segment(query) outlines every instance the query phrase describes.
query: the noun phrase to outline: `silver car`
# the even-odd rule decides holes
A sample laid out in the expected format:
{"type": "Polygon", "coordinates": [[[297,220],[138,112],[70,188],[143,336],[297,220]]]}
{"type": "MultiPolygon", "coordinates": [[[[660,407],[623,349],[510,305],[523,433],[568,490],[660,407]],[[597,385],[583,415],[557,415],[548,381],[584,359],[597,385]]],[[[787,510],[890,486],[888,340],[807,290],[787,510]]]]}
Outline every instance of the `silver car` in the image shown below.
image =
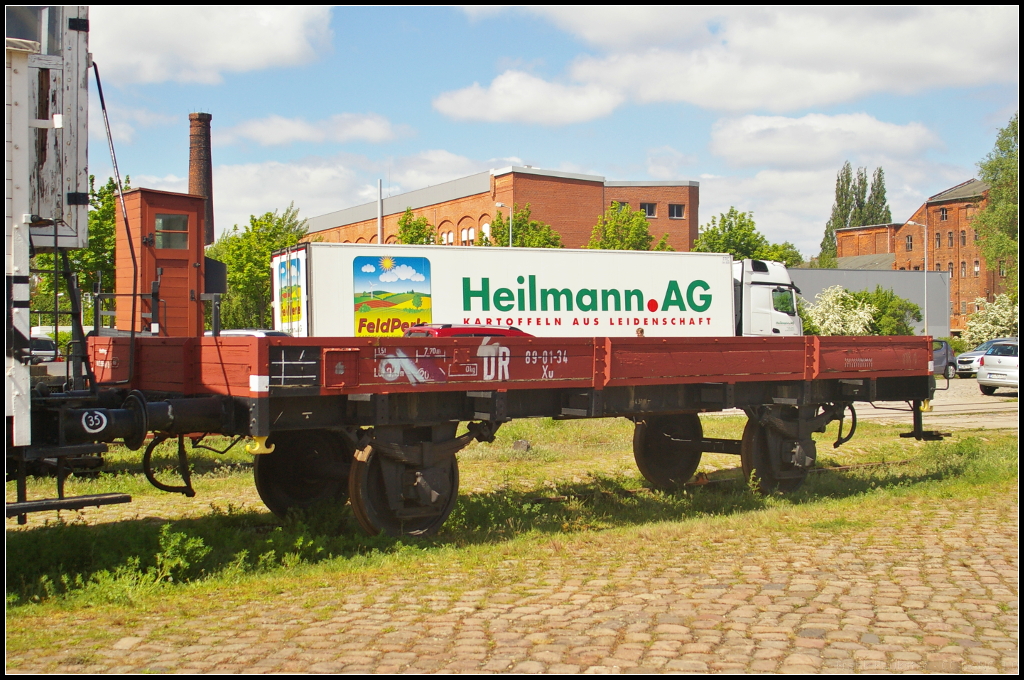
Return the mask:
{"type": "Polygon", "coordinates": [[[986,395],[993,395],[997,388],[1004,387],[1017,389],[1019,382],[1019,351],[1017,342],[1000,342],[992,345],[980,360],[977,378],[981,392],[986,395]]]}
{"type": "Polygon", "coordinates": [[[965,352],[957,356],[957,363],[956,372],[958,377],[964,378],[973,377],[978,373],[979,363],[981,359],[993,344],[1001,342],[1017,342],[1019,338],[998,338],[984,342],[973,350],[969,352],[965,352]]]}

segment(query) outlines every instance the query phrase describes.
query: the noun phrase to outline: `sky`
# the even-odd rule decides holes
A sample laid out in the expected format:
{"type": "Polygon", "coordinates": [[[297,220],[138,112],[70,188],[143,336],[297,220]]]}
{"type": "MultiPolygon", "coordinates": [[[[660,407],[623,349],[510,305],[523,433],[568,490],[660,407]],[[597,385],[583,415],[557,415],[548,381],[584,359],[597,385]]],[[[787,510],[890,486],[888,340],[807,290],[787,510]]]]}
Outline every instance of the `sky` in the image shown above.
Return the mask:
{"type": "MultiPolygon", "coordinates": [[[[599,175],[609,180],[695,180],[700,182],[700,223],[732,207],[752,212],[759,228],[772,242],[791,241],[807,256],[817,253],[833,200],[836,173],[847,159],[856,167],[883,167],[894,220],[906,220],[927,197],[969,179],[1019,105],[1019,7],[535,7],[164,7],[92,6],[90,48],[100,68],[120,169],[136,185],[175,191],[187,190],[188,112],[212,113],[215,224],[218,232],[292,203],[308,218],[373,200],[379,178],[388,196],[511,164],[599,175]]],[[[112,171],[94,85],[90,103],[90,166],[101,182],[112,171]]]]}

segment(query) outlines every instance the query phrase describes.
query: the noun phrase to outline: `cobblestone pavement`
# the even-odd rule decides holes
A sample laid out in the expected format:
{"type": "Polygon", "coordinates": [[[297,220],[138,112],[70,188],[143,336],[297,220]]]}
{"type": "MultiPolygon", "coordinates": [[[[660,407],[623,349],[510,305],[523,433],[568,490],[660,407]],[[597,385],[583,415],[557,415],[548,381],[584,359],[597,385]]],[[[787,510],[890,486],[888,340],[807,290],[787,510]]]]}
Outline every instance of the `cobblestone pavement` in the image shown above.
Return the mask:
{"type": "Polygon", "coordinates": [[[85,640],[45,659],[29,653],[8,657],[8,670],[82,672],[589,672],[932,672],[1017,673],[1017,489],[982,499],[902,499],[812,522],[805,511],[769,516],[761,530],[748,521],[720,524],[717,532],[684,524],[570,536],[514,555],[445,567],[435,562],[401,578],[327,576],[318,571],[300,591],[292,579],[272,601],[256,602],[217,592],[220,603],[202,605],[203,616],[182,622],[170,611],[145,615],[119,638],[101,642],[85,640]]]}

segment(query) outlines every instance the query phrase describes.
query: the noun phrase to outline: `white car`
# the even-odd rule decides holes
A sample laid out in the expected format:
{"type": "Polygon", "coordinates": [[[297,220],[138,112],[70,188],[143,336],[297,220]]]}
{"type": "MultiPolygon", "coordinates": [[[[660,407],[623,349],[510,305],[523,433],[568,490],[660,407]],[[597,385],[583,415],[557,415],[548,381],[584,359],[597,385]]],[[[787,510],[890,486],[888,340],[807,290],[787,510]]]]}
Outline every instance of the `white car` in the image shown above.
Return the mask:
{"type": "Polygon", "coordinates": [[[32,335],[30,342],[30,364],[37,364],[47,362],[63,361],[56,343],[51,337],[45,335],[32,335]]]}
{"type": "Polygon", "coordinates": [[[1019,346],[1017,342],[999,342],[991,346],[979,362],[977,379],[981,392],[986,395],[993,395],[998,387],[1003,387],[1017,389],[1019,382],[1019,346]]]}

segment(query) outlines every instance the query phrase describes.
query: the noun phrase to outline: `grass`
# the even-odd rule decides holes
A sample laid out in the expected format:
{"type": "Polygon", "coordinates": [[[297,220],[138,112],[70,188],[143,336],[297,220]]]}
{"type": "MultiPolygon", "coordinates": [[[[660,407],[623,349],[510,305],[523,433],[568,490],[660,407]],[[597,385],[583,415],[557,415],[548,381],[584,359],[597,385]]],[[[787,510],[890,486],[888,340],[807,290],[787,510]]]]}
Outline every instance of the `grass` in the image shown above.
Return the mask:
{"type": "MultiPolygon", "coordinates": [[[[473,444],[460,455],[462,495],[442,532],[429,540],[361,536],[348,507],[321,507],[280,522],[254,500],[249,459],[240,446],[225,456],[200,451],[193,457],[197,500],[152,490],[137,471],[139,454],[116,448],[109,457],[111,474],[68,481],[68,494],[128,491],[145,510],[105,510],[34,517],[28,528],[7,522],[7,616],[9,649],[61,644],[60,632],[42,633],[33,622],[96,617],[130,621],[148,611],[170,611],[188,618],[223,602],[222,595],[250,602],[301,587],[334,587],[340,579],[349,584],[413,573],[420,579],[435,573],[429,587],[457,593],[466,578],[498,588],[514,581],[525,560],[542,559],[567,541],[587,541],[610,532],[630,535],[629,545],[644,536],[674,536],[714,543],[770,523],[773,529],[827,532],[871,529],[873,515],[907,496],[978,497],[1016,483],[1018,438],[1014,432],[964,433],[940,444],[898,439],[899,427],[862,422],[856,439],[839,449],[831,449],[836,427],[819,436],[819,464],[825,468],[793,495],[765,497],[752,493],[742,481],[736,456],[706,455],[701,467],[716,483],[670,494],[652,490],[635,469],[631,451],[632,424],[621,420],[577,421],[517,421],[501,429],[495,444],[473,444]],[[868,462],[891,463],[834,472],[826,468],[868,462]],[[514,440],[529,440],[529,451],[513,449],[514,440]]],[[[704,419],[706,436],[738,438],[744,418],[718,417],[704,419]]],[[[30,484],[30,496],[51,496],[53,481],[40,479],[30,484]]],[[[174,447],[165,443],[157,464],[173,468],[174,447]]],[[[630,556],[627,550],[609,559],[609,569],[630,556]]]]}

